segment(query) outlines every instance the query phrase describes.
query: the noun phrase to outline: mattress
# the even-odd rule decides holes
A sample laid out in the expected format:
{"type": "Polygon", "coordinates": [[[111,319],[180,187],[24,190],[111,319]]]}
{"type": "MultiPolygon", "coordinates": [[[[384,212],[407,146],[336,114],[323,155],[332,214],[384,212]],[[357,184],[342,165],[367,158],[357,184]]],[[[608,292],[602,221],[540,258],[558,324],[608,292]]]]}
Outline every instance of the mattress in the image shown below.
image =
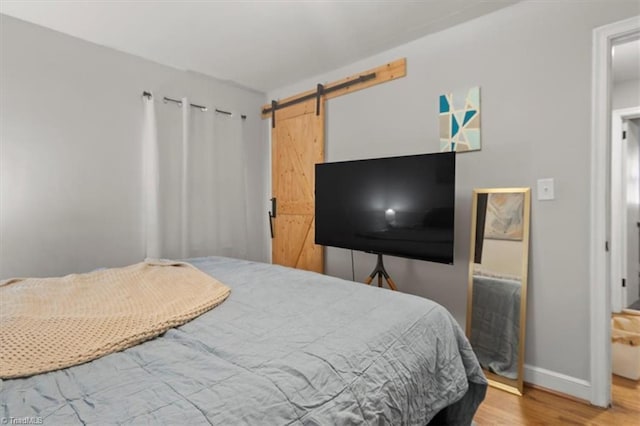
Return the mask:
{"type": "Polygon", "coordinates": [[[30,419],[47,424],[102,424],[327,425],[373,424],[385,425],[469,424],[486,391],[486,381],[472,349],[457,323],[446,309],[430,300],[322,275],[273,265],[215,257],[188,260],[195,266],[231,287],[231,295],[223,304],[182,326],[168,331],[155,339],[84,364],[27,378],[7,380],[0,383],[0,418],[30,419]]]}

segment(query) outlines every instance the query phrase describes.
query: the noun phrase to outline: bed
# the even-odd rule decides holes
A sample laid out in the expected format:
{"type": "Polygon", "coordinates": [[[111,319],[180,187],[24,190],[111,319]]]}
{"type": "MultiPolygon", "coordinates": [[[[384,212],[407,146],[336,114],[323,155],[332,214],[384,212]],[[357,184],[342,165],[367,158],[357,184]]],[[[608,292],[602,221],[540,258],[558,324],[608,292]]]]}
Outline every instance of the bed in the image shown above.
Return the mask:
{"type": "Polygon", "coordinates": [[[34,418],[44,424],[109,424],[322,425],[376,424],[383,425],[468,424],[485,395],[487,383],[470,345],[455,320],[443,307],[426,299],[317,274],[273,265],[218,257],[189,259],[191,264],[220,280],[231,288],[231,296],[221,305],[180,327],[171,329],[157,338],[81,365],[20,379],[3,380],[0,384],[0,419],[34,418]]]}

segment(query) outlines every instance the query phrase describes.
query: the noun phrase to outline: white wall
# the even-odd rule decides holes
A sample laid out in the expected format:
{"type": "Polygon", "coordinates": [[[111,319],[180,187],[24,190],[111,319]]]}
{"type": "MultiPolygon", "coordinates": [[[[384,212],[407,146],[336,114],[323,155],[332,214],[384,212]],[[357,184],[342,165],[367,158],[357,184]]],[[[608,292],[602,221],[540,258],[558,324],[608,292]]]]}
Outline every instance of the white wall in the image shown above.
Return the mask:
{"type": "Polygon", "coordinates": [[[149,90],[160,96],[179,98],[186,95],[195,103],[246,114],[245,132],[249,155],[249,236],[254,241],[249,256],[257,260],[268,260],[267,244],[268,230],[265,219],[264,158],[270,155],[265,141],[267,124],[258,117],[264,94],[237,87],[208,77],[167,67],[5,16],[0,14],[0,123],[0,278],[15,276],[48,276],[128,264],[144,258],[142,219],[141,136],[143,119],[142,90],[149,90]]]}
{"type": "Polygon", "coordinates": [[[636,80],[629,80],[615,83],[612,87],[611,97],[612,107],[613,110],[640,106],[640,79],[636,80]]]}
{"type": "MultiPolygon", "coordinates": [[[[443,93],[479,85],[481,89],[482,127],[482,151],[457,155],[455,265],[451,266],[391,257],[386,258],[387,269],[402,291],[434,299],[448,308],[463,326],[465,317],[470,238],[471,191],[475,187],[535,187],[537,178],[555,177],[555,201],[532,201],[530,265],[526,349],[526,364],[571,377],[570,381],[580,388],[589,378],[589,203],[591,67],[592,29],[640,13],[640,6],[635,2],[592,1],[588,2],[523,2],[450,29],[434,34],[334,71],[267,93],[270,99],[281,98],[382,64],[401,57],[407,57],[407,77],[327,101],[327,161],[431,152],[438,151],[438,96],[443,93]]],[[[351,279],[350,252],[329,247],[326,251],[326,272],[333,275],[351,279]]],[[[357,279],[362,280],[375,265],[374,255],[355,253],[357,279]]]]}

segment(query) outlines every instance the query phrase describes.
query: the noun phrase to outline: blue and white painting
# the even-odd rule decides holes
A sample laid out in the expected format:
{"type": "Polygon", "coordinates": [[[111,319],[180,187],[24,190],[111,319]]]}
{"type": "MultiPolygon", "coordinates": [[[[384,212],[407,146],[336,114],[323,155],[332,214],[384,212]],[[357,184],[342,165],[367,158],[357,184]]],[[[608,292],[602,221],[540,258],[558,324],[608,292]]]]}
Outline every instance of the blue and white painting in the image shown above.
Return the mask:
{"type": "Polygon", "coordinates": [[[475,87],[470,89],[440,95],[439,100],[440,136],[440,152],[446,152],[453,151],[460,152],[481,150],[480,127],[480,87],[475,87]]]}

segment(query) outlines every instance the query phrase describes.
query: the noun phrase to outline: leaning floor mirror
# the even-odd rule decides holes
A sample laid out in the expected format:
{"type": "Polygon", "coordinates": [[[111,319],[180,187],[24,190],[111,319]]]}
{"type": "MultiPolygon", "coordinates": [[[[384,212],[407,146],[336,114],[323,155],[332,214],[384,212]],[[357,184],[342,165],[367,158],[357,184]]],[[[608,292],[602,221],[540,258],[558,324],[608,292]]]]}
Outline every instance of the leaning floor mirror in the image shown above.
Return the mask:
{"type": "Polygon", "coordinates": [[[490,385],[520,395],[523,391],[523,375],[525,331],[530,211],[530,188],[493,188],[489,189],[474,189],[473,193],[467,317],[466,332],[476,355],[485,372],[490,385]]]}

